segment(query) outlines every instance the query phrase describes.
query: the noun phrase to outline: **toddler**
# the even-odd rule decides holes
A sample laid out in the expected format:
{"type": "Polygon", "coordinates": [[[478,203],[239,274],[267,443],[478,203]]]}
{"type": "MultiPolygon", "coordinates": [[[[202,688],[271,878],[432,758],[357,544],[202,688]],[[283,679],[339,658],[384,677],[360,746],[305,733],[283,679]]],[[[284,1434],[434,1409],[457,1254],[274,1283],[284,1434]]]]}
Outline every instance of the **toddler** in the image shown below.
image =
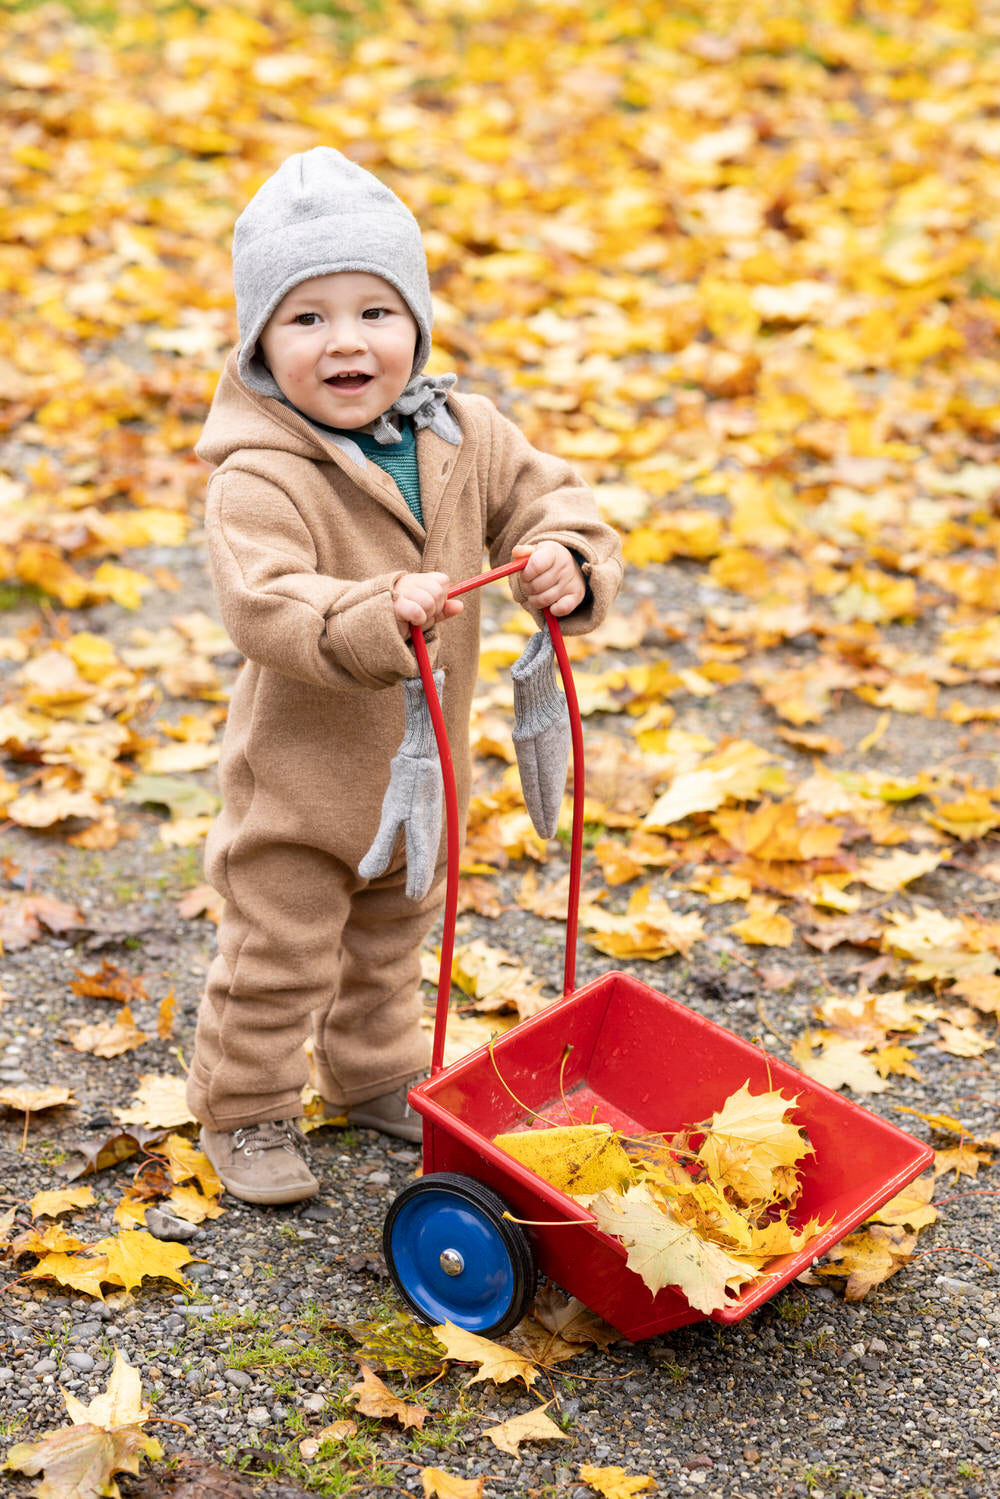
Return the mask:
{"type": "Polygon", "coordinates": [[[420,1121],[407,1104],[408,1087],[427,1071],[428,1046],[421,1029],[420,950],[444,902],[445,860],[432,800],[404,780],[408,764],[435,754],[409,629],[424,628],[453,751],[464,827],[471,773],[468,728],[479,654],[479,592],[448,601],[449,584],[481,572],[485,548],[493,566],[527,555],[512,592],[536,617],[548,606],[570,633],[586,632],[602,619],[621,583],[618,537],[600,521],[590,491],[563,461],[541,454],[484,397],[454,393],[455,376],[426,377],[433,308],[417,220],[391,190],[331,147],[291,156],[255,195],[236,222],[232,254],[241,343],[227,361],[197,452],[212,465],[205,522],[221,619],[246,661],[233,692],[220,763],[223,807],[207,841],[206,868],[225,905],[200,1012],[188,1083],[188,1103],[202,1126],[201,1142],[228,1191],[252,1203],[289,1203],[317,1192],[298,1128],[310,1030],[319,1085],[328,1110],[392,1136],[419,1141],[420,1121]],[[404,839],[398,830],[422,817],[426,841],[404,839]]]}

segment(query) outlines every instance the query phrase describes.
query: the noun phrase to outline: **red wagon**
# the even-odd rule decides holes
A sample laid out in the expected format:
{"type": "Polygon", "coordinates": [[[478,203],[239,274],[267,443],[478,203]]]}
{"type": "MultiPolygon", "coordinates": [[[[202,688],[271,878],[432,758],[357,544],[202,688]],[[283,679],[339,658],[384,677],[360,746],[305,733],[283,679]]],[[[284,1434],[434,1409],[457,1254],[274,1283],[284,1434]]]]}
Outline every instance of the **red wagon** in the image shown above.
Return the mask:
{"type": "MultiPolygon", "coordinates": [[[[802,1190],[792,1218],[799,1225],[816,1216],[828,1226],[797,1253],[782,1255],[711,1318],[724,1324],[740,1320],[790,1282],[927,1167],[934,1155],[929,1146],[624,972],[612,972],[575,990],[575,960],[583,829],[583,755],[580,716],[569,662],[558,622],[546,614],[570,713],[573,745],[573,815],[563,997],[450,1067],[443,1066],[457,906],[460,841],[454,771],[423,636],[414,630],[414,644],[434,723],[444,780],[447,823],[448,877],[431,1075],[408,1096],[423,1119],[423,1175],[397,1196],[386,1218],[382,1242],[390,1274],[403,1299],[422,1319],[495,1336],[513,1327],[530,1306],[539,1270],[633,1341],[702,1319],[679,1290],[668,1287],[653,1295],[627,1264],[623,1245],[597,1228],[588,1210],[491,1143],[497,1134],[530,1128],[540,1114],[553,1123],[604,1122],[628,1137],[672,1133],[707,1115],[748,1081],[752,1092],[779,1089],[795,1098],[795,1123],[807,1131],[815,1153],[802,1165],[802,1190]]],[[[525,559],[455,586],[455,595],[524,567],[525,559]]]]}

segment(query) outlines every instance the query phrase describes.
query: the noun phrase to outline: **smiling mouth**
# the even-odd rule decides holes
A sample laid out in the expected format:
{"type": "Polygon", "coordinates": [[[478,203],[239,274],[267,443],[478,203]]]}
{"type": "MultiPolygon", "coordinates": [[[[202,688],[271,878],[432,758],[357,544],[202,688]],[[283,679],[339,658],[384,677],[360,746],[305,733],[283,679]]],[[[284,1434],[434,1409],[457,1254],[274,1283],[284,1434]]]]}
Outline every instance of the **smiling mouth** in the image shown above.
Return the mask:
{"type": "Polygon", "coordinates": [[[336,390],[351,391],[357,391],[366,387],[372,380],[372,376],[358,372],[351,372],[327,378],[324,383],[329,387],[336,390]]]}

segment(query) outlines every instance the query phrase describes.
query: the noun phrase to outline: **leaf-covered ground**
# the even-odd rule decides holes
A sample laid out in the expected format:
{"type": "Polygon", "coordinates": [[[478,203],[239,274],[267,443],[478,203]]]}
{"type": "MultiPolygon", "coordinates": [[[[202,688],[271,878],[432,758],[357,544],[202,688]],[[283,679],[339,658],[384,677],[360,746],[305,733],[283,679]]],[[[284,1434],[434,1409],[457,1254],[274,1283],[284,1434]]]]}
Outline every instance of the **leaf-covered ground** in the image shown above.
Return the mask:
{"type": "MultiPolygon", "coordinates": [[[[140,1368],[167,1453],[246,1469],[258,1487],[269,1462],[293,1492],[448,1491],[443,1473],[496,1493],[595,1491],[652,1477],[666,1493],[984,1495],[997,1434],[995,1250],[1000,916],[998,363],[1000,22],[991,7],[961,3],[612,5],[440,0],[406,4],[78,4],[4,5],[0,391],[0,658],[3,1185],[0,1241],[57,1223],[116,1272],[69,1287],[42,1270],[52,1245],[7,1252],[0,1361],[5,1447],[68,1424],[59,1386],[86,1406],[108,1386],[116,1345],[140,1368]],[[430,1408],[421,1426],[359,1410],[351,1322],[392,1316],[377,1245],[384,1208],[417,1166],[414,1154],[328,1127],[315,1134],[322,1206],[269,1214],[222,1199],[222,1215],[197,1217],[213,1192],[164,1132],[190,1133],[162,1079],[180,1077],[213,935],[214,896],[200,882],[201,845],[216,805],[213,769],[237,658],[216,623],[199,528],[205,475],[191,452],[234,326],[227,245],[234,213],[287,153],[331,143],[386,178],[422,219],[436,298],[435,370],[455,370],[588,476],[630,562],[620,605],[599,635],[574,647],[588,746],[587,842],[579,981],[621,966],[935,1145],[937,1222],[914,1203],[737,1327],[702,1323],[635,1347],[590,1344],[531,1391],[453,1373],[417,1397],[441,1363],[380,1366],[393,1395],[430,1408]],[[106,1248],[169,1203],[196,1223],[193,1265],[106,1248]],[[55,1219],[35,1206],[90,1154],[94,1197],[55,1219]],[[563,1438],[484,1435],[519,1415],[559,1422],[563,1438]],[[354,1422],[307,1460],[298,1447],[337,1422],[354,1422]],[[118,1161],[121,1115],[147,1148],[118,1161]]],[[[509,775],[508,672],[527,626],[498,587],[489,594],[475,732],[479,781],[466,852],[451,1034],[468,1047],[559,992],[565,840],[535,840],[509,775]]]]}

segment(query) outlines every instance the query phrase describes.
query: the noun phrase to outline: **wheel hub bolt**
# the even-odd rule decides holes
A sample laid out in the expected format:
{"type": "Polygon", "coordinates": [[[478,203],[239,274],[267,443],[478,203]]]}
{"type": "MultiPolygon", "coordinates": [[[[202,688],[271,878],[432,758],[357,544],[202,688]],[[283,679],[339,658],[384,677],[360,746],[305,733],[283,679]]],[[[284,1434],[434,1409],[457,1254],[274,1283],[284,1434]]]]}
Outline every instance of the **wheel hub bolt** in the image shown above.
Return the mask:
{"type": "Polygon", "coordinates": [[[450,1276],[459,1276],[464,1270],[464,1259],[457,1249],[447,1248],[440,1254],[440,1265],[443,1272],[450,1276]]]}

